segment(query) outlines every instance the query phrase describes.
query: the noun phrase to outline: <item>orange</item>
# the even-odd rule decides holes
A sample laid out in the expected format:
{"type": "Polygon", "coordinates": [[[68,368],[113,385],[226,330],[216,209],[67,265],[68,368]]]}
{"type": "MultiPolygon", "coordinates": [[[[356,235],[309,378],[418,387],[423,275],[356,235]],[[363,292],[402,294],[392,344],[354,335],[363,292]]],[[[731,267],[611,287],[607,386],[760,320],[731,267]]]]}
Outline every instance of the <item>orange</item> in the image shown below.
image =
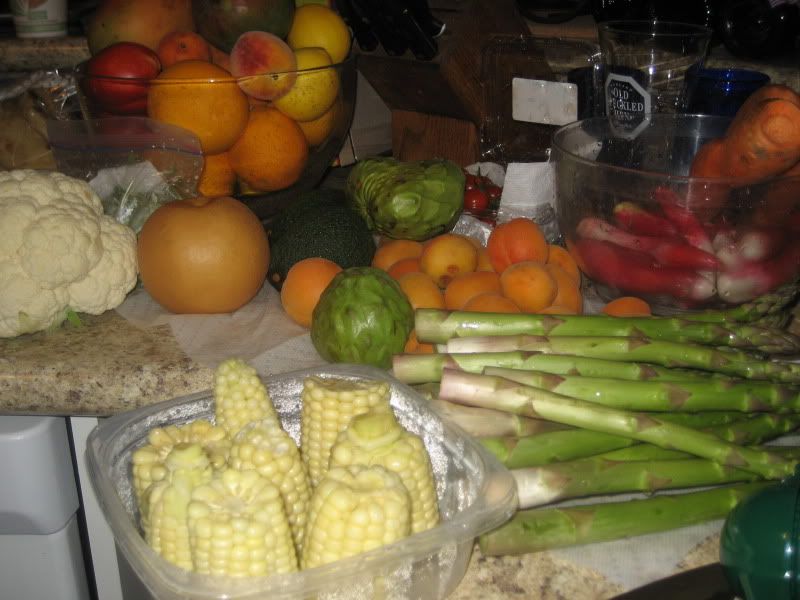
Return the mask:
{"type": "Polygon", "coordinates": [[[156,120],[179,126],[192,132],[198,137],[204,154],[216,154],[227,151],[243,132],[248,122],[249,104],[246,96],[226,70],[210,62],[198,60],[188,60],[173,64],[162,71],[151,83],[148,98],[148,116],[156,120]]]}
{"type": "Polygon", "coordinates": [[[202,36],[195,32],[191,31],[184,31],[176,30],[165,35],[160,41],[156,50],[158,56],[161,62],[162,68],[166,68],[178,62],[195,59],[198,60],[211,61],[211,49],[209,44],[202,36]]]}
{"type": "Polygon", "coordinates": [[[308,144],[302,131],[297,123],[276,109],[269,107],[252,108],[249,120],[241,136],[232,147],[229,153],[230,162],[238,177],[254,190],[261,191],[272,191],[284,189],[297,182],[302,174],[308,160],[309,152],[308,144]]]}
{"type": "Polygon", "coordinates": [[[537,312],[553,304],[558,290],[558,285],[556,281],[543,264],[535,261],[522,261],[511,265],[502,272],[500,279],[503,295],[511,300],[524,312],[537,312]]]}
{"type": "Polygon", "coordinates": [[[343,109],[341,101],[336,101],[331,108],[326,111],[323,115],[313,120],[303,122],[297,121],[305,136],[309,146],[314,147],[318,146],[325,142],[331,134],[337,122],[340,113],[343,109]]]}
{"type": "Polygon", "coordinates": [[[144,287],[157,302],[174,313],[228,313],[240,308],[255,296],[265,280],[270,257],[268,241],[263,225],[255,214],[243,203],[233,198],[223,196],[215,198],[202,197],[168,202],[157,209],[146,221],[138,237],[137,255],[140,274],[144,287]]]}
{"type": "Polygon", "coordinates": [[[289,270],[282,286],[280,294],[282,306],[289,317],[294,321],[304,327],[310,327],[314,310],[322,293],[342,268],[334,262],[324,258],[313,257],[301,260],[294,264],[289,270]]]}
{"type": "Polygon", "coordinates": [[[199,193],[204,196],[223,196],[233,194],[236,181],[236,175],[231,166],[229,160],[227,152],[218,154],[203,156],[203,168],[199,179],[197,188],[199,193]]]}

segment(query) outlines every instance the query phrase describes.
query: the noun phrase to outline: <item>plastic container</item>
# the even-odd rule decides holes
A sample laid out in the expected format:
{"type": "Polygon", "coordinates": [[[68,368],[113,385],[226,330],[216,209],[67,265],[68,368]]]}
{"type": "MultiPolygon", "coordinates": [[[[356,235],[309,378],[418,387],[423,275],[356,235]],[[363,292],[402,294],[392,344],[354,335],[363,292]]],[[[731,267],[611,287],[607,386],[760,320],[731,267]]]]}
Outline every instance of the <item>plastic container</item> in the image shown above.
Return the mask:
{"type": "Polygon", "coordinates": [[[147,546],[137,526],[130,471],[130,453],[146,441],[147,432],[153,427],[185,423],[197,418],[213,418],[212,392],[199,393],[120,414],[101,423],[89,436],[86,454],[89,474],[103,512],[119,547],[138,576],[158,600],[268,598],[272,600],[324,598],[351,600],[381,598],[424,600],[444,598],[456,588],[466,570],[476,536],[505,522],[517,507],[516,488],[511,474],[463,431],[440,418],[415,391],[391,378],[386,372],[368,367],[332,366],[272,376],[264,381],[286,431],[299,440],[302,381],[308,376],[388,380],[391,390],[391,404],[404,427],[421,436],[430,455],[437,486],[442,522],[437,527],[363,554],[297,573],[263,578],[239,579],[203,576],[171,566],[147,546]]]}
{"type": "MultiPolygon", "coordinates": [[[[643,130],[632,139],[615,135],[608,120],[602,117],[582,120],[560,128],[553,136],[551,160],[555,163],[556,212],[560,231],[588,279],[584,279],[605,302],[621,295],[637,295],[650,302],[655,312],[663,314],[703,308],[723,308],[738,305],[797,279],[800,274],[800,244],[797,233],[800,220],[800,177],[780,177],[752,184],[729,178],[700,178],[687,176],[694,156],[703,142],[722,136],[730,123],[729,118],[697,115],[652,114],[643,130]],[[662,260],[655,260],[637,245],[627,245],[621,259],[612,241],[589,240],[585,218],[594,217],[620,229],[624,227],[614,209],[622,202],[632,203],[664,220],[663,199],[689,214],[706,238],[706,250],[720,261],[712,268],[666,267],[662,260]],[[761,255],[745,253],[735,245],[746,236],[759,235],[761,255]],[[610,252],[600,256],[598,251],[615,250],[613,261],[610,252]]],[[[649,236],[692,245],[682,228],[673,224],[673,231],[652,231],[649,236]]]]}
{"type": "MultiPolygon", "coordinates": [[[[323,74],[335,73],[339,83],[337,96],[333,103],[336,109],[327,125],[308,126],[305,122],[300,125],[308,130],[307,137],[310,141],[308,157],[298,179],[287,187],[266,191],[250,188],[240,180],[234,194],[244,201],[262,219],[269,218],[291,202],[298,193],[312,189],[317,186],[326,172],[338,156],[352,123],[355,105],[357,76],[355,58],[351,57],[342,62],[331,66],[276,74],[250,76],[236,80],[242,90],[253,89],[261,77],[277,78],[285,77],[289,80],[306,81],[323,74]]],[[[146,97],[154,85],[151,80],[141,79],[92,76],[87,73],[87,62],[76,66],[75,74],[84,119],[95,119],[114,115],[115,95],[145,97],[137,106],[142,105],[137,116],[145,116],[146,97]]],[[[209,91],[209,86],[230,86],[233,78],[212,80],[184,79],[159,79],[157,84],[162,90],[171,86],[183,96],[190,99],[194,95],[199,96],[209,91]]],[[[219,117],[213,113],[213,103],[209,102],[209,113],[206,118],[211,122],[219,117]]],[[[251,99],[251,107],[265,105],[266,101],[251,99]]]]}

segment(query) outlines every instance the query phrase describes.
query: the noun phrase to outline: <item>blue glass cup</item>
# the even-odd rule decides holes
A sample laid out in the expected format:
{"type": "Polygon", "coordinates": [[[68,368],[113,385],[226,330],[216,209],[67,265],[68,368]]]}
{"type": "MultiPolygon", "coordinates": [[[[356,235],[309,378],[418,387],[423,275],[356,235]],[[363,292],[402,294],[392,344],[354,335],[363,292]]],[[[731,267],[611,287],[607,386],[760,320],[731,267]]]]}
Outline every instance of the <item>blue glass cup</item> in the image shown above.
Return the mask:
{"type": "Polygon", "coordinates": [[[735,68],[690,68],[686,75],[684,94],[684,112],[688,114],[700,114],[733,117],[744,102],[755,91],[770,82],[770,77],[766,74],[758,71],[735,68]]]}

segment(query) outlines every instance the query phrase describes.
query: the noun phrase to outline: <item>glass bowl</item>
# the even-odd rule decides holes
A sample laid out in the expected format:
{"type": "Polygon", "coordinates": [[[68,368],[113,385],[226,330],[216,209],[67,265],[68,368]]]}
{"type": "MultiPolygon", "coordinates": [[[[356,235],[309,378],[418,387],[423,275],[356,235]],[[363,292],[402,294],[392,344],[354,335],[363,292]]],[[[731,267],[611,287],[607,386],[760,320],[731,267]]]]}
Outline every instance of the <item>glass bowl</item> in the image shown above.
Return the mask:
{"type": "MultiPolygon", "coordinates": [[[[260,106],[274,106],[271,102],[255,98],[248,93],[260,79],[267,81],[295,81],[294,85],[320,77],[331,77],[339,83],[330,108],[327,123],[322,123],[323,119],[298,122],[305,135],[308,146],[308,158],[298,160],[299,176],[293,175],[285,185],[278,183],[265,190],[245,183],[241,177],[237,177],[234,195],[244,201],[262,219],[267,219],[281,210],[299,193],[316,187],[330,166],[335,163],[352,123],[356,94],[356,72],[355,57],[351,57],[342,62],[326,67],[281,73],[260,74],[237,79],[230,77],[211,79],[160,79],[154,80],[92,76],[87,72],[87,62],[76,66],[75,73],[82,116],[88,120],[111,116],[146,116],[155,90],[166,90],[174,96],[195,99],[193,111],[202,113],[190,126],[174,121],[166,121],[190,130],[201,129],[220,120],[220,105],[209,101],[207,110],[201,99],[217,90],[240,90],[248,102],[251,111],[260,106]]],[[[271,170],[272,166],[264,166],[264,172],[271,170]]],[[[158,115],[149,114],[158,120],[158,115]]]]}
{"type": "Polygon", "coordinates": [[[699,178],[688,175],[694,155],[704,142],[722,136],[730,123],[730,118],[699,115],[655,114],[635,138],[617,136],[605,117],[585,119],[562,127],[553,136],[551,159],[555,164],[556,210],[561,235],[586,276],[585,284],[605,302],[622,295],[636,295],[650,302],[655,313],[666,314],[686,310],[733,307],[795,280],[800,274],[800,244],[797,240],[800,220],[800,177],[783,176],[752,184],[740,179],[699,178]]]}

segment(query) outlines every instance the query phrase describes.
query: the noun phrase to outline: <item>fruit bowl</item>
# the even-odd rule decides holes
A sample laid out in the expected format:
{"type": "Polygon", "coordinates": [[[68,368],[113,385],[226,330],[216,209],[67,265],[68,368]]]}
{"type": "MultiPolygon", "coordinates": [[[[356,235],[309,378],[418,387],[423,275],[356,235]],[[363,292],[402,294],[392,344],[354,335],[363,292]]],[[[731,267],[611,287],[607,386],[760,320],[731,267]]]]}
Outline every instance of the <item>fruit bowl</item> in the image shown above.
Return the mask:
{"type": "Polygon", "coordinates": [[[197,191],[205,195],[235,195],[248,204],[261,219],[269,218],[289,203],[298,193],[315,187],[338,156],[352,122],[356,92],[356,58],[350,57],[340,63],[322,67],[270,73],[259,73],[235,79],[222,67],[209,62],[194,60],[173,65],[152,79],[97,76],[90,74],[86,62],[77,66],[75,72],[82,115],[88,120],[111,116],[145,116],[189,130],[199,138],[206,166],[197,191]]]}
{"type": "Polygon", "coordinates": [[[688,176],[693,157],[705,141],[722,136],[730,123],[728,118],[694,115],[656,114],[633,138],[617,136],[605,117],[587,119],[564,126],[554,133],[551,158],[555,166],[557,219],[566,243],[585,275],[585,283],[605,301],[624,295],[636,295],[648,301],[656,312],[663,314],[699,309],[731,307],[752,300],[800,277],[800,177],[783,176],[755,183],[729,178],[701,178],[688,176]]]}

